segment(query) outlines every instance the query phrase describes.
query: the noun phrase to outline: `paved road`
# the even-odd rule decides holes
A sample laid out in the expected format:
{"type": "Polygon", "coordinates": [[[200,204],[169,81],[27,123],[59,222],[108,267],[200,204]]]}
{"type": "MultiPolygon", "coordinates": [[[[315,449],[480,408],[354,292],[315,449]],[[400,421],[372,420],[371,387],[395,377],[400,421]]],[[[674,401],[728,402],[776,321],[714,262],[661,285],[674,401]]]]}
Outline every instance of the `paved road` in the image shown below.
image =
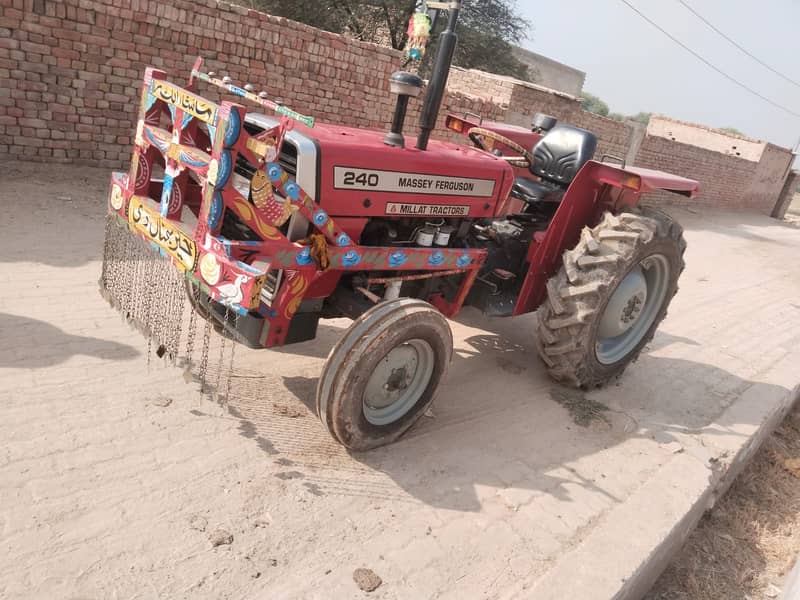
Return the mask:
{"type": "Polygon", "coordinates": [[[771,377],[775,365],[790,360],[800,341],[800,230],[760,216],[674,213],[687,226],[688,266],[671,313],[649,350],[616,386],[586,395],[554,385],[547,379],[533,349],[534,317],[492,322],[469,310],[453,325],[457,351],[448,383],[429,416],[397,445],[354,457],[332,442],[310,409],[317,376],[328,351],[347,323],[335,320],[321,327],[320,339],[278,351],[238,351],[234,398],[227,409],[202,398],[175,368],[146,362],[147,344],[102,301],[97,292],[107,173],[90,169],[36,168],[5,162],[0,181],[0,340],[0,598],[362,598],[351,577],[355,567],[372,568],[384,581],[374,598],[494,598],[523,595],[621,515],[633,532],[647,517],[628,507],[642,488],[667,477],[681,453],[715,461],[715,423],[744,394],[779,394],[792,387],[771,377]],[[207,535],[220,527],[234,534],[233,544],[212,548],[207,535]]]}

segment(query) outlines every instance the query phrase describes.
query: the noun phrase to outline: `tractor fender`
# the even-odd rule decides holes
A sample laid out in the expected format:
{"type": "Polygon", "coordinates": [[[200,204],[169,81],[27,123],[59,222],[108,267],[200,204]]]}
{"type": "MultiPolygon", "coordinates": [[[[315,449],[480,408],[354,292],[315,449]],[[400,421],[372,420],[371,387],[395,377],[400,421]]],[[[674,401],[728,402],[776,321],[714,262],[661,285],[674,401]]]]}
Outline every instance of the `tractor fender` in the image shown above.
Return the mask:
{"type": "Polygon", "coordinates": [[[573,248],[579,240],[584,227],[593,227],[598,224],[604,212],[618,213],[625,207],[637,205],[642,194],[660,190],[666,190],[692,198],[699,192],[699,183],[693,180],[654,170],[589,161],[579,171],[564,195],[557,210],[546,231],[539,234],[532,243],[528,252],[529,268],[514,310],[514,315],[524,314],[536,310],[546,296],[546,283],[560,268],[564,251],[573,248]]]}

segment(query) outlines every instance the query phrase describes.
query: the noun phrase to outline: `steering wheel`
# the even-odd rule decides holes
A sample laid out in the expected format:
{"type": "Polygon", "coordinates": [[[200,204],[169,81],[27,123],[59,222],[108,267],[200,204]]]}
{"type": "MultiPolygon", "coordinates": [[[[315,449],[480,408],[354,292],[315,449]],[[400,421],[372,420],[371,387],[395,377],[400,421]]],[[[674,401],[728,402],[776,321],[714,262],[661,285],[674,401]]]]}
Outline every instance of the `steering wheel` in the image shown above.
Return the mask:
{"type": "Polygon", "coordinates": [[[516,142],[500,134],[490,130],[478,127],[473,127],[468,134],[469,139],[479,148],[488,152],[483,140],[487,138],[506,146],[520,155],[518,156],[498,156],[502,159],[505,160],[511,165],[516,167],[529,168],[533,160],[529,151],[516,142]]]}

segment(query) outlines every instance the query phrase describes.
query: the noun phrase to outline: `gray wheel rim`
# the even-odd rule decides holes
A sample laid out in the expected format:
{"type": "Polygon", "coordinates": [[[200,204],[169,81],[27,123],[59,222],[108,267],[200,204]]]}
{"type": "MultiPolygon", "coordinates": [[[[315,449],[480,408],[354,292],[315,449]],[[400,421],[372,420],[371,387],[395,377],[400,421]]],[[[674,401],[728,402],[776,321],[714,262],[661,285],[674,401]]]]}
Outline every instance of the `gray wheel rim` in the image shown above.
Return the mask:
{"type": "Polygon", "coordinates": [[[427,388],[433,374],[435,362],[434,350],[428,342],[420,339],[413,339],[397,346],[388,352],[376,366],[367,383],[363,397],[363,414],[368,422],[378,426],[387,425],[400,419],[408,413],[417,402],[427,388]]]}
{"type": "Polygon", "coordinates": [[[667,258],[660,254],[653,254],[640,261],[619,284],[611,296],[601,317],[597,332],[595,353],[599,362],[608,365],[616,363],[623,359],[636,348],[657,318],[667,293],[670,279],[670,266],[667,258]]]}

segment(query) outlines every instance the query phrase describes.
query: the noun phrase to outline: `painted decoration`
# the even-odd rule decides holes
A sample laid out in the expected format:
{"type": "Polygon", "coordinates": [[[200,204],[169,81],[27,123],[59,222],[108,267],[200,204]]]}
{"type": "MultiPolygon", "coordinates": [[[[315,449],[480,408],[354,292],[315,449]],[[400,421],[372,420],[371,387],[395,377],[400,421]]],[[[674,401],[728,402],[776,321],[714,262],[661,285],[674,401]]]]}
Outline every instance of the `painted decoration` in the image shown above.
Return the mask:
{"type": "Polygon", "coordinates": [[[209,253],[204,255],[200,262],[200,272],[204,280],[210,285],[214,286],[219,282],[221,274],[221,268],[214,254],[209,253]]]}
{"type": "Polygon", "coordinates": [[[429,257],[428,262],[429,266],[437,267],[443,264],[445,259],[444,255],[439,251],[437,251],[429,257]]]}
{"type": "Polygon", "coordinates": [[[274,193],[271,182],[264,171],[260,169],[255,171],[251,180],[251,198],[256,207],[261,208],[266,208],[267,204],[273,200],[274,193]]]}
{"type": "Polygon", "coordinates": [[[241,304],[244,297],[242,288],[242,284],[246,282],[248,278],[246,275],[240,274],[236,276],[234,281],[226,284],[218,285],[216,289],[219,295],[219,301],[224,304],[228,305],[241,304]]]}
{"type": "Polygon", "coordinates": [[[111,188],[110,197],[110,204],[114,210],[119,211],[122,207],[124,203],[123,192],[119,185],[113,184],[111,188]]]}
{"type": "Polygon", "coordinates": [[[215,230],[218,228],[222,214],[223,208],[223,202],[221,192],[214,192],[211,203],[210,203],[208,219],[208,225],[211,230],[215,230]]]}
{"type": "Polygon", "coordinates": [[[313,260],[311,256],[311,252],[310,248],[306,247],[297,254],[296,259],[297,264],[303,266],[312,264],[313,260]]]}
{"type": "MultiPolygon", "coordinates": [[[[265,318],[258,340],[265,346],[284,344],[290,322],[310,288],[323,271],[376,272],[390,270],[413,277],[434,269],[448,275],[462,271],[475,274],[485,260],[485,249],[410,247],[364,247],[350,237],[277,161],[281,142],[297,121],[313,127],[313,120],[278,106],[274,111],[289,116],[259,137],[251,136],[244,126],[246,113],[243,106],[225,102],[216,104],[160,78],[148,71],[142,88],[131,174],[112,176],[108,202],[115,222],[152,244],[191,280],[201,283],[208,296],[239,314],[256,311],[265,318]],[[280,228],[296,212],[310,223],[310,247],[289,241],[280,228]],[[240,154],[257,165],[248,190],[241,192],[233,186],[234,156],[240,154]],[[261,294],[268,271],[282,270],[283,282],[268,305],[261,294]],[[225,227],[225,237],[221,235],[223,215],[233,215],[255,235],[246,240],[236,239],[235,228],[225,227]],[[153,164],[165,164],[160,199],[150,197],[159,184],[152,179],[153,164]],[[163,126],[164,117],[171,118],[172,126],[163,126]]],[[[441,214],[440,205],[399,205],[396,213],[418,218],[441,214]]],[[[458,311],[472,279],[467,276],[457,298],[441,309],[450,316],[458,311]]],[[[267,101],[233,84],[219,84],[263,105],[267,101]]],[[[463,216],[463,207],[448,207],[448,216],[463,216]]],[[[218,84],[211,76],[196,77],[218,84]]]]}
{"type": "Polygon", "coordinates": [[[459,268],[464,268],[471,264],[472,260],[471,256],[467,254],[462,254],[464,255],[459,256],[456,263],[459,268]]]}
{"type": "Polygon", "coordinates": [[[130,201],[128,215],[130,228],[140,232],[148,239],[161,248],[178,261],[181,268],[190,271],[194,269],[197,258],[197,247],[195,241],[175,226],[167,219],[163,217],[154,209],[147,206],[141,198],[133,196],[130,201]]]}
{"type": "Polygon", "coordinates": [[[354,250],[348,250],[342,258],[342,264],[347,267],[352,267],[358,265],[361,261],[361,256],[354,250]]]}
{"type": "Polygon", "coordinates": [[[215,123],[217,116],[217,106],[194,94],[163,80],[154,80],[151,81],[150,94],[157,99],[177,107],[201,121],[208,123],[215,123]]]}
{"type": "Polygon", "coordinates": [[[241,119],[239,113],[235,110],[231,110],[228,116],[228,121],[224,136],[224,144],[226,148],[232,147],[238,139],[241,132],[241,119]]]}
{"type": "Polygon", "coordinates": [[[408,257],[405,252],[401,251],[396,251],[389,255],[388,259],[388,263],[391,268],[398,268],[403,266],[407,261],[408,257]]]}

